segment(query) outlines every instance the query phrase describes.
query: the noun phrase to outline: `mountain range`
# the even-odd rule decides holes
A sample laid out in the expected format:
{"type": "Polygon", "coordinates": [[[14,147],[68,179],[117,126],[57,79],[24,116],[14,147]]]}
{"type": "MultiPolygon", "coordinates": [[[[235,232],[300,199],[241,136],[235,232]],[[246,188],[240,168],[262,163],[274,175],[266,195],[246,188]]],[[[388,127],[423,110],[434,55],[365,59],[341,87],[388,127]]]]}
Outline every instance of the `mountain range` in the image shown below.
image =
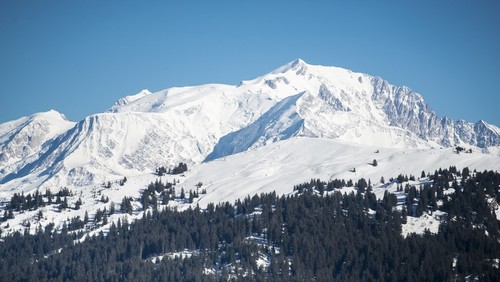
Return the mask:
{"type": "Polygon", "coordinates": [[[107,111],[89,116],[78,122],[69,121],[62,113],[52,110],[0,124],[0,253],[6,254],[0,265],[10,280],[87,279],[90,271],[94,280],[149,280],[163,276],[168,280],[196,280],[184,273],[198,273],[198,280],[276,279],[274,274],[289,272],[300,280],[330,280],[334,277],[368,280],[374,274],[404,280],[429,274],[427,280],[471,279],[498,280],[498,221],[500,217],[498,190],[500,163],[500,128],[483,121],[472,123],[439,116],[430,109],[421,95],[406,87],[395,86],[380,78],[340,68],[310,65],[301,60],[295,60],[263,76],[234,85],[211,84],[167,89],[153,93],[147,90],[119,99],[107,111]],[[325,249],[324,253],[311,261],[310,254],[325,249]],[[470,252],[470,245],[480,246],[480,252],[470,252]],[[322,276],[303,276],[310,270],[322,276]]]}
{"type": "Polygon", "coordinates": [[[394,86],[381,78],[336,67],[310,65],[298,59],[254,80],[243,81],[238,85],[209,84],[200,86],[172,88],[152,93],[147,90],[119,99],[108,111],[89,116],[76,123],[68,121],[63,115],[53,110],[12,121],[0,125],[0,186],[28,190],[39,188],[89,185],[128,175],[132,176],[154,171],[158,166],[172,166],[180,161],[195,164],[224,157],[294,137],[326,138],[347,141],[355,144],[397,148],[433,148],[463,146],[497,154],[500,143],[500,128],[482,121],[472,123],[462,120],[455,121],[445,117],[440,117],[430,109],[421,95],[404,86],[394,86]]]}

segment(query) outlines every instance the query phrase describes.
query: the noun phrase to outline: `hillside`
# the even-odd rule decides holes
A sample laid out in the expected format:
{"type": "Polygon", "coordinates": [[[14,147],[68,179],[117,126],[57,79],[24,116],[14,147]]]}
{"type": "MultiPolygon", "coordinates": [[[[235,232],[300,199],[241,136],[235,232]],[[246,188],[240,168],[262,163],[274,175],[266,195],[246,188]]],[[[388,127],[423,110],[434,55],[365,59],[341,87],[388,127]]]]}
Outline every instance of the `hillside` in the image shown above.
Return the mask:
{"type": "Polygon", "coordinates": [[[395,86],[380,78],[336,67],[310,65],[301,60],[296,60],[254,80],[242,81],[238,86],[215,84],[167,89],[153,93],[144,90],[137,94],[120,99],[106,112],[89,116],[75,125],[69,122],[47,121],[50,127],[58,129],[50,133],[32,119],[26,118],[2,125],[2,158],[5,167],[0,170],[0,190],[32,191],[38,188],[60,189],[65,186],[83,186],[152,172],[159,166],[172,166],[181,161],[192,165],[256,148],[293,137],[307,137],[343,140],[353,144],[366,145],[382,148],[434,148],[462,146],[495,154],[499,153],[500,129],[481,120],[475,124],[464,121],[453,121],[445,117],[441,118],[428,107],[421,95],[404,86],[395,86]],[[30,129],[29,138],[15,137],[28,123],[30,129]]]}
{"type": "MultiPolygon", "coordinates": [[[[108,228],[111,223],[124,218],[128,220],[142,218],[144,209],[140,201],[142,193],[149,184],[157,181],[175,183],[175,196],[180,197],[182,189],[187,196],[191,192],[207,190],[191,203],[182,200],[170,201],[167,206],[181,210],[198,206],[205,208],[211,203],[233,202],[255,194],[275,192],[279,195],[292,193],[294,186],[312,179],[332,180],[341,179],[357,181],[362,178],[371,180],[374,193],[380,200],[386,191],[396,193],[397,183],[392,183],[388,180],[402,175],[419,177],[422,171],[429,173],[444,167],[455,166],[460,169],[466,167],[480,171],[487,170],[500,171],[499,157],[479,152],[457,154],[453,149],[391,149],[352,144],[343,141],[314,138],[291,138],[252,150],[193,166],[186,172],[181,175],[165,175],[160,177],[153,173],[148,173],[134,176],[124,175],[119,179],[111,180],[111,187],[107,188],[102,183],[80,186],[68,186],[71,195],[67,195],[68,208],[59,209],[59,204],[14,214],[15,218],[1,224],[3,234],[25,230],[28,223],[33,226],[55,223],[56,230],[62,228],[64,222],[76,217],[84,218],[86,211],[90,219],[95,218],[97,210],[119,210],[124,196],[134,199],[132,214],[117,213],[109,216],[109,224],[97,225],[91,234],[108,228]],[[75,202],[82,200],[80,208],[75,210],[75,202]],[[122,185],[118,182],[125,177],[127,181],[122,185]],[[372,165],[374,159],[378,161],[377,167],[372,165]],[[383,176],[385,183],[379,182],[383,176]],[[195,188],[201,182],[200,189],[195,188]],[[39,218],[40,211],[44,217],[39,218]]],[[[2,191],[0,195],[7,202],[15,191],[2,191]]],[[[429,226],[409,227],[408,232],[421,232],[429,226]]],[[[340,191],[349,193],[356,190],[352,187],[346,187],[340,191]]],[[[416,180],[411,185],[426,183],[427,179],[416,180]]],[[[42,195],[47,192],[43,189],[39,189],[42,195]]],[[[30,232],[35,232],[36,228],[30,228],[30,232]]],[[[59,190],[53,189],[54,194],[59,190]]]]}

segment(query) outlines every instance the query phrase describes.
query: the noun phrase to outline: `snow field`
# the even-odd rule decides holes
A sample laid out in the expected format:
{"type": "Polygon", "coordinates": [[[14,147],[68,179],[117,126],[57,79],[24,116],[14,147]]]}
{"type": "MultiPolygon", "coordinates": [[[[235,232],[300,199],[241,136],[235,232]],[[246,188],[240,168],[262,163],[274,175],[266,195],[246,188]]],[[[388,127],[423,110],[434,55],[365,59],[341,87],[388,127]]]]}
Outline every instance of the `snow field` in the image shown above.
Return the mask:
{"type": "MultiPolygon", "coordinates": [[[[337,140],[310,138],[293,138],[209,162],[193,166],[184,175],[167,175],[160,177],[152,173],[132,176],[126,174],[127,181],[122,187],[117,183],[121,178],[109,179],[112,184],[112,188],[106,188],[101,184],[85,186],[67,186],[75,195],[67,198],[70,208],[81,197],[83,204],[79,210],[65,209],[60,213],[55,205],[21,213],[15,213],[15,218],[1,224],[4,235],[18,230],[24,232],[27,222],[31,224],[30,233],[35,233],[38,224],[43,227],[50,223],[54,223],[57,230],[61,229],[64,221],[78,216],[83,220],[86,210],[92,222],[97,209],[110,211],[110,205],[114,202],[116,213],[108,218],[109,225],[94,227],[89,223],[89,235],[96,234],[101,231],[106,232],[112,222],[116,222],[120,219],[130,222],[143,216],[143,209],[138,201],[142,191],[148,184],[157,180],[164,182],[179,182],[176,186],[177,196],[183,188],[188,195],[190,190],[196,192],[196,186],[200,181],[203,185],[200,190],[206,189],[207,193],[195,199],[192,204],[178,200],[169,202],[169,207],[181,210],[198,205],[203,209],[210,203],[234,202],[247,196],[275,191],[280,195],[292,193],[294,186],[315,179],[327,180],[340,179],[358,181],[361,177],[371,181],[375,195],[381,200],[385,191],[397,194],[399,198],[404,197],[403,192],[396,192],[396,183],[389,183],[390,178],[396,178],[399,174],[419,176],[422,170],[431,174],[437,169],[454,165],[458,168],[468,167],[472,170],[500,170],[500,157],[480,153],[464,154],[455,154],[451,148],[443,149],[379,149],[375,147],[356,145],[337,140]],[[134,198],[134,211],[132,215],[119,212],[121,201],[125,196],[134,198]],[[102,196],[110,198],[108,204],[100,201],[102,196]],[[37,215],[40,210],[44,217],[38,221],[37,215]],[[382,176],[386,179],[385,185],[379,182],[382,176]],[[371,164],[375,158],[378,163],[377,167],[371,164]]],[[[435,233],[438,229],[440,213],[436,212],[432,215],[425,214],[422,218],[408,217],[408,223],[403,226],[403,234],[414,233],[422,233],[426,228],[435,233]]],[[[9,200],[13,192],[2,191],[3,201],[9,200]]],[[[356,188],[347,187],[340,190],[345,193],[354,192],[356,188]]],[[[418,185],[418,180],[410,184],[418,185]]],[[[43,194],[46,190],[38,190],[43,194]]],[[[58,191],[51,189],[54,194],[58,191]]]]}

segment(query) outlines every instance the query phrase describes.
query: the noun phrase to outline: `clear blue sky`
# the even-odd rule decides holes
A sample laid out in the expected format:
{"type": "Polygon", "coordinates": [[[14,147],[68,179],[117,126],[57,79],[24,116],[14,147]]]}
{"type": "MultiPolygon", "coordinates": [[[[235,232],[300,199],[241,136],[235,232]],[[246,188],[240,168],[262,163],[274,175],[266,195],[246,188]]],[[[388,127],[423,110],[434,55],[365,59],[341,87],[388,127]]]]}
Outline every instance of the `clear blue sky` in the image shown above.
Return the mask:
{"type": "Polygon", "coordinates": [[[157,91],[170,87],[214,83],[236,84],[240,81],[257,77],[299,57],[311,64],[339,66],[382,77],[395,85],[405,85],[422,94],[438,115],[475,122],[481,119],[500,126],[500,1],[217,1],[18,1],[0,0],[0,123],[53,108],[63,113],[71,120],[77,121],[88,115],[106,110],[119,98],[147,89],[157,91]]]}

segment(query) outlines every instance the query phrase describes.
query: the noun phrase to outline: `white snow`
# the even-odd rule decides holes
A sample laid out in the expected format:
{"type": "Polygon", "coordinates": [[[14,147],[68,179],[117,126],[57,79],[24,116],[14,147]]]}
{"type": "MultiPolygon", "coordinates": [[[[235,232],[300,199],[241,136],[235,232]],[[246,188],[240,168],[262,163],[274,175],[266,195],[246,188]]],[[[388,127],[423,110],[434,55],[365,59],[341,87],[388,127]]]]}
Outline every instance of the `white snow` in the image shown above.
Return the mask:
{"type": "MultiPolygon", "coordinates": [[[[17,153],[17,158],[8,157],[8,132],[18,128],[23,120],[0,125],[2,153],[1,159],[8,159],[0,172],[0,190],[15,190],[32,191],[37,188],[58,188],[70,185],[82,186],[96,184],[109,179],[117,179],[125,175],[133,176],[151,172],[161,165],[170,166],[182,161],[192,164],[199,163],[209,156],[209,160],[252,149],[297,136],[343,140],[347,142],[384,148],[439,148],[439,138],[444,138],[439,122],[426,106],[423,98],[406,87],[395,87],[380,78],[340,68],[310,65],[299,59],[256,79],[244,82],[238,86],[217,84],[172,88],[152,93],[147,90],[119,99],[107,112],[87,117],[70,130],[74,123],[66,122],[57,130],[52,131],[33,146],[26,144],[25,138],[18,141],[16,152],[31,148],[29,153],[17,153]],[[419,117],[426,117],[439,131],[420,139],[419,130],[429,125],[419,117]]],[[[462,130],[468,139],[473,139],[471,124],[464,124],[462,130]]],[[[492,125],[484,125],[494,133],[498,133],[492,125]]],[[[499,151],[493,148],[487,148],[491,152],[499,151]]],[[[453,127],[448,134],[456,133],[453,127]]],[[[33,134],[24,134],[32,139],[33,134]]]]}
{"type": "Polygon", "coordinates": [[[260,254],[256,261],[257,268],[261,268],[266,269],[268,268],[270,264],[270,260],[269,257],[264,254],[260,254]]]}
{"type": "Polygon", "coordinates": [[[433,213],[425,213],[420,217],[415,217],[407,216],[407,224],[402,224],[402,235],[405,237],[412,233],[417,234],[423,234],[427,229],[431,233],[438,234],[440,223],[445,219],[447,214],[439,210],[438,210],[433,213]]]}
{"type": "MultiPolygon", "coordinates": [[[[480,153],[466,154],[455,154],[452,149],[408,149],[390,148],[378,149],[378,147],[350,144],[345,141],[316,138],[294,138],[278,142],[242,153],[219,159],[193,167],[187,178],[181,185],[186,189],[192,189],[197,182],[202,182],[209,193],[200,199],[200,205],[204,206],[210,202],[231,201],[249,194],[270,192],[275,190],[280,194],[291,192],[294,185],[309,181],[318,178],[326,181],[337,178],[358,180],[360,178],[371,179],[372,184],[376,184],[382,176],[388,181],[392,177],[396,178],[399,174],[419,176],[422,170],[429,172],[452,165],[459,167],[468,167],[480,170],[500,170],[500,157],[480,153]],[[370,164],[375,158],[379,165],[374,167],[370,164]],[[350,172],[354,167],[357,172],[350,172]]],[[[378,198],[383,198],[383,190],[375,191],[378,198]]],[[[394,193],[397,186],[393,185],[388,190],[394,193]]]]}
{"type": "MultiPolygon", "coordinates": [[[[76,124],[54,111],[37,114],[0,125],[0,201],[8,201],[15,192],[33,193],[38,188],[42,193],[48,188],[55,192],[65,185],[76,194],[69,199],[72,204],[81,196],[84,203],[79,211],[69,209],[60,213],[50,208],[41,209],[45,218],[33,220],[36,212],[18,213],[6,231],[23,230],[22,222],[45,225],[53,221],[60,227],[62,221],[75,216],[83,217],[85,209],[94,212],[110,205],[98,202],[94,195],[105,195],[118,204],[124,196],[138,197],[147,184],[157,178],[152,174],[158,166],[172,166],[183,160],[191,169],[180,180],[177,191],[193,189],[201,181],[206,192],[193,205],[199,204],[203,207],[212,202],[231,201],[258,193],[276,191],[280,194],[290,193],[294,185],[317,178],[327,181],[335,178],[356,180],[362,177],[377,185],[374,191],[379,199],[385,191],[395,192],[396,186],[376,184],[382,175],[387,180],[400,174],[420,175],[421,170],[429,171],[450,166],[500,170],[499,146],[484,148],[489,154],[483,154],[480,149],[471,145],[473,154],[455,154],[451,148],[437,149],[443,147],[477,142],[473,124],[438,119],[427,107],[423,98],[406,87],[393,86],[380,78],[340,68],[310,65],[299,59],[256,79],[242,82],[239,86],[217,84],[172,88],[152,93],[147,90],[119,99],[107,112],[89,116],[76,124]],[[130,180],[123,186],[114,185],[110,190],[102,188],[102,182],[115,182],[125,176],[130,180]],[[376,167],[370,165],[374,158],[380,164],[376,167]]],[[[483,122],[488,142],[496,144],[500,129],[483,122]]],[[[114,214],[110,220],[141,218],[142,214],[138,205],[133,215],[114,214]]],[[[187,209],[188,203],[174,202],[169,205],[187,209]]],[[[345,193],[354,190],[346,187],[345,193]]],[[[99,227],[96,232],[107,227],[99,227]]]]}
{"type": "Polygon", "coordinates": [[[149,90],[145,89],[134,95],[125,96],[125,97],[118,100],[117,100],[113,106],[109,111],[113,112],[115,108],[118,108],[129,104],[133,102],[151,94],[151,93],[149,90]]]}
{"type": "Polygon", "coordinates": [[[146,261],[149,261],[154,263],[158,260],[160,261],[164,259],[164,258],[173,259],[177,258],[184,259],[192,257],[193,255],[197,255],[201,252],[198,250],[187,250],[187,249],[182,251],[176,252],[170,252],[162,255],[156,256],[146,259],[146,261]]]}
{"type": "Polygon", "coordinates": [[[54,110],[51,110],[46,112],[38,113],[9,122],[0,124],[0,177],[16,170],[22,167],[27,159],[31,157],[40,155],[44,150],[43,146],[45,142],[58,136],[73,127],[75,123],[67,120],[64,115],[54,110]]]}
{"type": "MultiPolygon", "coordinates": [[[[161,181],[177,182],[176,191],[178,195],[183,187],[184,191],[195,190],[195,185],[202,181],[201,190],[206,189],[207,194],[202,194],[191,204],[179,201],[170,201],[169,206],[181,210],[198,205],[204,209],[208,203],[230,202],[251,195],[275,191],[279,194],[291,193],[294,185],[316,179],[327,181],[334,178],[356,181],[360,178],[371,179],[377,198],[381,199],[385,191],[396,193],[396,185],[380,184],[381,175],[388,181],[391,177],[396,178],[399,174],[420,175],[422,170],[429,172],[454,165],[458,168],[468,167],[472,170],[493,170],[500,171],[499,157],[481,153],[465,154],[455,154],[452,149],[407,149],[391,148],[379,149],[375,147],[352,144],[344,141],[315,138],[291,138],[213,161],[192,166],[184,175],[169,175],[161,177],[161,181]],[[378,167],[371,166],[372,159],[377,159],[378,167]],[[357,172],[351,172],[354,167],[357,172]]],[[[112,187],[108,190],[100,184],[84,186],[67,186],[76,195],[67,199],[71,207],[81,196],[83,204],[80,210],[67,209],[59,213],[55,206],[42,208],[35,211],[27,211],[23,213],[15,213],[15,218],[1,224],[3,234],[24,229],[22,222],[27,221],[32,222],[30,232],[34,233],[37,225],[44,226],[52,222],[60,229],[64,220],[78,216],[82,219],[87,209],[92,220],[96,210],[105,208],[109,211],[111,203],[115,203],[116,213],[109,218],[109,223],[115,222],[119,219],[130,221],[143,217],[142,207],[136,201],[133,215],[119,213],[119,204],[124,196],[130,196],[137,199],[148,184],[160,178],[150,172],[142,175],[125,175],[128,180],[123,187],[115,182],[120,179],[111,179],[112,187]],[[109,203],[99,202],[101,196],[109,197],[109,203]],[[39,210],[43,212],[43,219],[39,220],[35,219],[39,210]]],[[[404,228],[404,235],[410,232],[421,233],[426,227],[432,232],[437,231],[439,211],[431,215],[418,219],[409,218],[409,222],[404,228]]],[[[16,190],[12,191],[2,190],[0,195],[4,201],[8,200],[16,190]]],[[[90,235],[106,230],[110,225],[97,228],[90,235]]],[[[341,192],[349,193],[356,190],[352,188],[342,188],[341,192]]]]}

